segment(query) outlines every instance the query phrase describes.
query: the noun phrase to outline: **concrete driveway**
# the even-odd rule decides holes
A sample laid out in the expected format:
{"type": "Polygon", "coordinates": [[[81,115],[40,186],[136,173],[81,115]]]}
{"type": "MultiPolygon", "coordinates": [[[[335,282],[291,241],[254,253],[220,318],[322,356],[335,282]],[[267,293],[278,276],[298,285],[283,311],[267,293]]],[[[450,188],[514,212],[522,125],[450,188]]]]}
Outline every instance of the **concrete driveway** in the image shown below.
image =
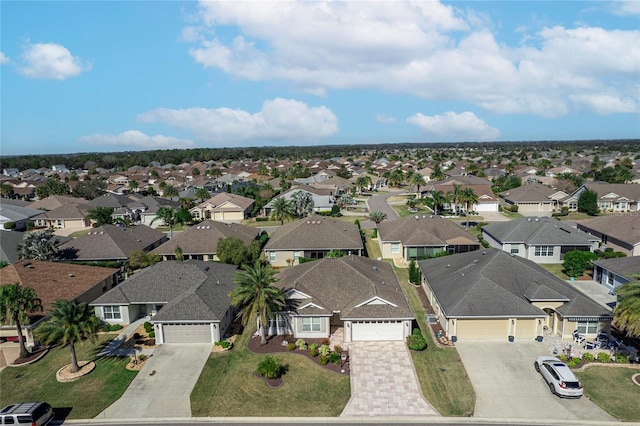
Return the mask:
{"type": "Polygon", "coordinates": [[[383,341],[385,342],[355,342],[349,343],[349,356],[351,391],[351,396],[340,417],[359,417],[382,416],[386,417],[409,416],[440,416],[437,412],[424,398],[421,391],[410,354],[404,342],[383,341]]]}
{"type": "Polygon", "coordinates": [[[122,396],[110,406],[97,416],[97,418],[124,419],[171,417],[191,417],[190,400],[190,395],[212,350],[213,344],[164,344],[157,348],[122,396]]]}
{"type": "Polygon", "coordinates": [[[585,397],[577,400],[562,399],[551,394],[543,378],[534,368],[534,361],[537,356],[546,354],[546,347],[536,342],[458,341],[456,346],[476,393],[476,404],[474,417],[516,419],[547,419],[577,421],[585,420],[592,421],[614,421],[616,420],[585,397]]]}

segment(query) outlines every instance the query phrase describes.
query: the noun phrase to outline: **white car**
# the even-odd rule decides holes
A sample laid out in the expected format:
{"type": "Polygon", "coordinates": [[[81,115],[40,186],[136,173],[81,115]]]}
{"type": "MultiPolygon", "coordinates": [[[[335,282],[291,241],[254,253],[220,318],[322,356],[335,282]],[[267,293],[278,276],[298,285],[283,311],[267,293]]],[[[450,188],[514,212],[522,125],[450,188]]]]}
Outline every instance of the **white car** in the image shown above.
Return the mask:
{"type": "Polygon", "coordinates": [[[583,394],[583,389],[582,385],[568,366],[557,358],[548,356],[539,356],[534,363],[535,370],[540,373],[547,383],[552,393],[561,397],[580,398],[583,394]]]}

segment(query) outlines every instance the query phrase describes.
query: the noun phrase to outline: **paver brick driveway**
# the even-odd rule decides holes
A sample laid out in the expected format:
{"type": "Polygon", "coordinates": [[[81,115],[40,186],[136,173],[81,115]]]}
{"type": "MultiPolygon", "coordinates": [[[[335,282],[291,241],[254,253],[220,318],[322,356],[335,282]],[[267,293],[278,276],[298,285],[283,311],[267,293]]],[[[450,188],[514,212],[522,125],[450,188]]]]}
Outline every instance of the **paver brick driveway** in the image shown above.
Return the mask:
{"type": "Polygon", "coordinates": [[[437,412],[423,397],[409,352],[404,342],[392,342],[358,342],[349,344],[351,397],[340,417],[361,416],[439,416],[437,412]]]}
{"type": "Polygon", "coordinates": [[[616,420],[585,397],[578,399],[562,399],[551,394],[543,378],[534,368],[534,361],[537,356],[548,354],[547,346],[536,342],[466,341],[457,341],[456,347],[476,392],[476,405],[473,417],[517,419],[549,419],[574,421],[578,424],[580,420],[601,421],[614,421],[616,420]]]}

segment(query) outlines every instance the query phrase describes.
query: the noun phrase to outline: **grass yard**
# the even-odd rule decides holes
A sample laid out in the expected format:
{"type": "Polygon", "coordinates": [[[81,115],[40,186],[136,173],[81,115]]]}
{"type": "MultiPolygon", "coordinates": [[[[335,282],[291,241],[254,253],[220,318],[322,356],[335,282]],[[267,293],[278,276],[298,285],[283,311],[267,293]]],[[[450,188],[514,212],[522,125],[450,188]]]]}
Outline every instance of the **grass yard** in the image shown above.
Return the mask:
{"type": "Polygon", "coordinates": [[[404,290],[428,344],[427,350],[420,352],[411,352],[412,358],[424,397],[444,416],[469,416],[473,413],[475,406],[475,393],[459,356],[455,348],[440,348],[436,346],[430,333],[426,321],[426,314],[419,296],[417,287],[408,283],[408,269],[394,268],[397,276],[404,290]]]}
{"type": "Polygon", "coordinates": [[[95,354],[102,348],[104,344],[112,339],[114,335],[103,335],[97,344],[85,343],[75,347],[79,360],[94,360],[96,364],[96,370],[74,382],[64,383],[58,382],[55,377],[57,370],[70,363],[70,352],[68,347],[54,347],[39,362],[23,367],[7,367],[0,374],[0,381],[2,388],[0,395],[0,408],[16,401],[45,401],[51,404],[56,412],[64,415],[68,413],[67,418],[93,418],[121,396],[137,373],[126,369],[129,358],[103,358],[95,360],[95,354]]]}
{"type": "Polygon", "coordinates": [[[268,387],[264,381],[253,376],[258,364],[266,356],[250,353],[245,346],[250,332],[246,331],[240,337],[232,351],[211,355],[191,395],[192,416],[218,416],[222,417],[255,416],[274,417],[278,416],[305,417],[335,417],[340,415],[350,397],[350,384],[349,377],[328,371],[303,356],[285,353],[273,354],[288,370],[283,376],[284,383],[281,387],[273,389],[268,387]]]}
{"type": "Polygon", "coordinates": [[[563,272],[563,264],[540,264],[538,265],[542,267],[546,270],[550,272],[554,275],[564,280],[569,280],[570,278],[568,275],[563,272]]]}
{"type": "Polygon", "coordinates": [[[640,373],[639,369],[596,367],[591,367],[582,372],[575,373],[584,386],[584,393],[596,404],[617,419],[624,422],[640,422],[640,387],[633,384],[630,378],[635,374],[640,373]]]}
{"type": "Polygon", "coordinates": [[[557,216],[556,218],[562,221],[567,220],[584,220],[591,219],[599,216],[591,216],[585,213],[575,212],[568,212],[570,213],[566,216],[557,216]]]}
{"type": "Polygon", "coordinates": [[[511,212],[507,210],[503,210],[502,209],[501,214],[510,219],[519,219],[525,217],[521,214],[516,212],[511,212]]]}
{"type": "Polygon", "coordinates": [[[366,237],[365,241],[365,245],[367,252],[368,257],[372,259],[376,259],[382,256],[380,247],[378,243],[378,240],[374,240],[371,238],[372,230],[364,230],[366,237]]]}
{"type": "Polygon", "coordinates": [[[83,236],[93,229],[94,228],[90,228],[86,229],[74,232],[68,235],[68,237],[73,238],[75,238],[83,236]]]}

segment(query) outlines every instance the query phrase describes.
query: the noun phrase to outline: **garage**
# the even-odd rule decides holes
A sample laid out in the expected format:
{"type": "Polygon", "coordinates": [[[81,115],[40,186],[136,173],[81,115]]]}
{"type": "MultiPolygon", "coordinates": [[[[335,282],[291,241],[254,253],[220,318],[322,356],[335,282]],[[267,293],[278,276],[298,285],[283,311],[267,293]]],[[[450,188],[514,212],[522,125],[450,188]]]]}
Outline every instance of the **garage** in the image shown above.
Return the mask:
{"type": "Polygon", "coordinates": [[[508,321],[505,319],[486,319],[484,320],[457,320],[456,329],[456,335],[458,339],[466,338],[469,339],[506,339],[508,335],[508,321]]]}
{"type": "Polygon", "coordinates": [[[537,335],[536,330],[537,320],[533,319],[517,319],[515,326],[516,327],[515,336],[516,339],[535,339],[537,335]]]}
{"type": "Polygon", "coordinates": [[[361,321],[352,323],[352,341],[391,341],[404,340],[403,327],[403,321],[361,321]]]}
{"type": "Polygon", "coordinates": [[[164,339],[164,343],[212,343],[211,326],[208,322],[201,324],[162,324],[162,327],[164,339]]]}

